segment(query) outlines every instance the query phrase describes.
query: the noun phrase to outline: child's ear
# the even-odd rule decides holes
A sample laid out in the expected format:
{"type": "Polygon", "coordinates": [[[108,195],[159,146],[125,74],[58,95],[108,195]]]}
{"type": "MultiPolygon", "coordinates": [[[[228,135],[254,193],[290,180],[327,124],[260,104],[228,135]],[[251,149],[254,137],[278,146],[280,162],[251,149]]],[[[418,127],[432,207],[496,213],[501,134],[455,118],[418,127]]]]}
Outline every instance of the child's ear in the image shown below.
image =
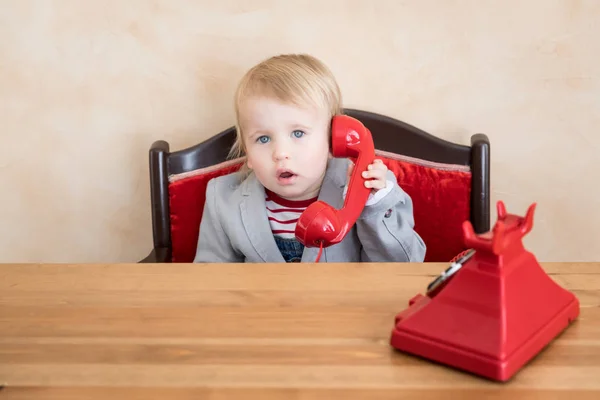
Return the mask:
{"type": "Polygon", "coordinates": [[[332,156],[333,149],[332,142],[332,130],[333,122],[334,118],[338,115],[333,115],[330,119],[329,123],[328,132],[328,141],[329,151],[332,156]]]}

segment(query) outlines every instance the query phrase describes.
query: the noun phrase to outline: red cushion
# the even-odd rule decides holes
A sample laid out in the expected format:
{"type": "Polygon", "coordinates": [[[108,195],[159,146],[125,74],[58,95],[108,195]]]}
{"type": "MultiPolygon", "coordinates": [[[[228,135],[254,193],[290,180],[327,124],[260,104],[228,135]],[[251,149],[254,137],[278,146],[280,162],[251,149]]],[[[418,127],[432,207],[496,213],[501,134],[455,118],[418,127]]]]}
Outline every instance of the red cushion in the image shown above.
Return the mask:
{"type": "MultiPolygon", "coordinates": [[[[425,262],[447,262],[466,249],[462,240],[462,223],[469,218],[471,174],[465,166],[443,165],[402,157],[378,151],[378,155],[396,176],[400,185],[412,198],[415,218],[415,228],[427,245],[425,262]]],[[[169,186],[171,221],[172,262],[190,262],[194,259],[205,197],[205,192],[208,181],[214,177],[226,174],[239,169],[242,160],[233,160],[214,167],[172,177],[169,186]]]]}
{"type": "Polygon", "coordinates": [[[200,223],[202,216],[207,185],[210,179],[236,171],[240,168],[242,162],[233,160],[211,168],[180,175],[171,180],[169,185],[170,212],[172,255],[171,261],[184,263],[192,262],[195,256],[200,223]]]}

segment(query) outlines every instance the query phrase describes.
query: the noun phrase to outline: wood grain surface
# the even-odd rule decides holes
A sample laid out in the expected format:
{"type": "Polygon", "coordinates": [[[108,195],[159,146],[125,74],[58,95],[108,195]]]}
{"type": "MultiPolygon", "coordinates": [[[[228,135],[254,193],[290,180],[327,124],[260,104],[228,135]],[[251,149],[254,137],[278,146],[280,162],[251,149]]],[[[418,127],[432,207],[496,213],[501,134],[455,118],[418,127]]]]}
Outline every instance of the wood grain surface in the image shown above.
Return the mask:
{"type": "Polygon", "coordinates": [[[395,314],[406,307],[408,299],[423,291],[432,278],[445,268],[446,264],[194,264],[91,264],[82,265],[0,264],[0,385],[0,399],[262,399],[438,399],[535,399],[600,399],[600,263],[544,263],[543,268],[560,285],[574,292],[581,302],[581,317],[507,383],[497,383],[392,350],[388,342],[395,314]]]}

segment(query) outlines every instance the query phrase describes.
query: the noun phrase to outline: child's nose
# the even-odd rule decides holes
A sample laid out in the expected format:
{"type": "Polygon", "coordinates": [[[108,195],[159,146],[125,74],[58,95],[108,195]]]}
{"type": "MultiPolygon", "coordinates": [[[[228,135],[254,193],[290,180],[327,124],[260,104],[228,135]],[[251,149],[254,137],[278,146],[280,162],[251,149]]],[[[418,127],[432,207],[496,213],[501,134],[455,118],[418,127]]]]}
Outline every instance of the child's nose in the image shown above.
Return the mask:
{"type": "Polygon", "coordinates": [[[289,157],[289,150],[285,145],[281,144],[280,144],[276,146],[274,150],[273,157],[275,161],[279,161],[290,158],[289,157]]]}

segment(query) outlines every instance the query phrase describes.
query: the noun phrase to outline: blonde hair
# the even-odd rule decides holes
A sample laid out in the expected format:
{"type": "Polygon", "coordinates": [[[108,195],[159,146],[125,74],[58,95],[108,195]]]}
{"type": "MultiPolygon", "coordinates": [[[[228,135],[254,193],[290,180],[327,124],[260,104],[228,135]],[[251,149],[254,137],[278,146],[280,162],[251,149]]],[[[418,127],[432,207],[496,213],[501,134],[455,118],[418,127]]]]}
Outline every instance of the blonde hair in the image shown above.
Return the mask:
{"type": "MultiPolygon", "coordinates": [[[[240,122],[240,106],[247,97],[254,96],[264,96],[276,99],[282,102],[302,106],[309,106],[328,109],[331,117],[342,113],[342,98],[340,89],[332,73],[326,65],[315,57],[304,54],[283,54],[266,59],[253,67],[241,78],[234,96],[234,104],[236,120],[236,140],[229,153],[229,158],[238,158],[245,155],[245,149],[240,122]]],[[[241,173],[248,172],[245,162],[241,173]]]]}

